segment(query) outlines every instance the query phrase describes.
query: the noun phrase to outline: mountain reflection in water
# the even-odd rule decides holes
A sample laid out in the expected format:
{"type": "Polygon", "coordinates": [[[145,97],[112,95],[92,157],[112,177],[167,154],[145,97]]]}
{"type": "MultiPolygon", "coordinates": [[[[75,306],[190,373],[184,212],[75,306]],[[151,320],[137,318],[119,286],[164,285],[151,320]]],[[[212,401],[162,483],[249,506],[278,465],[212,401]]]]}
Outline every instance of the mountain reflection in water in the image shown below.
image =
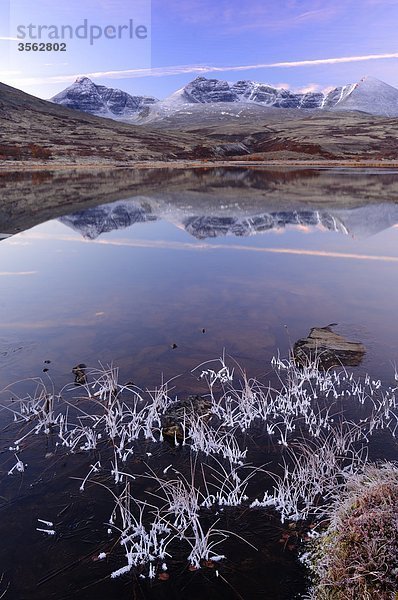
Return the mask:
{"type": "Polygon", "coordinates": [[[228,235],[243,237],[270,231],[283,229],[289,226],[316,227],[358,237],[372,235],[398,223],[398,205],[386,203],[349,209],[333,209],[329,211],[317,210],[299,210],[267,212],[254,215],[248,206],[241,208],[237,202],[232,206],[222,206],[218,214],[210,209],[208,213],[200,214],[191,214],[199,208],[191,206],[175,208],[171,203],[162,203],[156,199],[146,198],[141,202],[134,200],[128,200],[97,206],[62,217],[59,220],[80,233],[85,239],[95,239],[102,234],[115,230],[128,228],[138,223],[160,220],[168,221],[184,229],[196,239],[216,238],[228,235]]]}

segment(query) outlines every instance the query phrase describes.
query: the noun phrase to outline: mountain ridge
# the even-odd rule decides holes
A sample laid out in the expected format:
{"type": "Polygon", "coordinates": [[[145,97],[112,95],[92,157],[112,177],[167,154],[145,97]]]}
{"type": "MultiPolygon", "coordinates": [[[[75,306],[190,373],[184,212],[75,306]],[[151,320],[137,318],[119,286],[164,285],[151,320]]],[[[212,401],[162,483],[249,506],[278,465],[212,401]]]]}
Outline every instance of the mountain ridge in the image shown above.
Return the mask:
{"type": "MultiPolygon", "coordinates": [[[[250,106],[256,106],[275,109],[305,111],[359,111],[375,115],[393,117],[398,116],[398,89],[373,77],[365,76],[356,83],[340,86],[326,92],[296,92],[280,87],[276,87],[269,84],[248,80],[240,80],[235,82],[199,76],[161,101],[149,96],[133,96],[120,90],[95,84],[87,77],[80,77],[70,86],[52,98],[52,102],[108,118],[147,123],[162,120],[182,111],[189,115],[189,108],[195,106],[198,113],[198,106],[211,105],[215,113],[224,114],[217,108],[222,105],[239,107],[234,116],[239,116],[238,111],[250,106]]],[[[208,107],[203,107],[203,113],[209,112],[208,107]]]]}

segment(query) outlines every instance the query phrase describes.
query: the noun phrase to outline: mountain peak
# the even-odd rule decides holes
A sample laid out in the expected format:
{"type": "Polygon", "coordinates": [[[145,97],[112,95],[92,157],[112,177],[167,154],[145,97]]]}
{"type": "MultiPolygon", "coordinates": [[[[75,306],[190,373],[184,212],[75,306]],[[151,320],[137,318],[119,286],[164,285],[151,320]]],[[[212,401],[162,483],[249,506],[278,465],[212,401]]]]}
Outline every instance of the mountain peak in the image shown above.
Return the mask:
{"type": "Polygon", "coordinates": [[[393,117],[398,115],[398,90],[392,86],[372,76],[363,76],[355,85],[347,86],[347,91],[343,93],[333,108],[340,110],[355,110],[381,116],[393,117]]]}
{"type": "Polygon", "coordinates": [[[74,83],[81,84],[81,83],[85,84],[89,83],[90,84],[95,85],[91,79],[86,76],[78,76],[75,81],[74,83]]]}
{"type": "Polygon", "coordinates": [[[384,85],[388,85],[381,80],[375,77],[368,75],[364,75],[359,81],[359,83],[364,82],[374,82],[381,83],[384,85]]]}
{"type": "Polygon", "coordinates": [[[121,90],[95,84],[91,79],[86,76],[78,76],[74,83],[52,98],[52,102],[63,105],[69,108],[80,110],[99,116],[118,119],[129,119],[146,106],[156,102],[155,98],[143,96],[133,96],[121,90]]]}

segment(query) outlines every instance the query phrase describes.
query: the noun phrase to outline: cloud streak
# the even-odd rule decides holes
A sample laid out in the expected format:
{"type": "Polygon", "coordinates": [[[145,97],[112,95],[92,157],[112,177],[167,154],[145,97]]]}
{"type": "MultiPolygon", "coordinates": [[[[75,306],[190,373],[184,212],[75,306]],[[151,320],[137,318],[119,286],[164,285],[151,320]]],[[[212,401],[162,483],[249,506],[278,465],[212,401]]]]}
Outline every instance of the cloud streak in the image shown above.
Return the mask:
{"type": "Polygon", "coordinates": [[[37,271],[15,272],[8,272],[2,271],[4,272],[0,272],[0,277],[7,276],[29,276],[37,274],[37,271]]]}
{"type": "Polygon", "coordinates": [[[75,236],[51,234],[24,233],[22,237],[35,240],[53,240],[76,243],[93,244],[103,246],[140,248],[148,248],[158,250],[167,250],[222,251],[232,250],[238,251],[290,255],[327,258],[394,263],[398,263],[398,256],[378,255],[372,255],[316,250],[310,250],[297,248],[269,247],[259,247],[234,244],[223,245],[221,244],[211,244],[204,242],[184,242],[156,240],[122,239],[118,240],[102,239],[89,240],[75,236]]]}
{"type": "MultiPolygon", "coordinates": [[[[83,74],[94,79],[104,78],[113,79],[120,79],[146,77],[162,77],[187,74],[205,74],[227,72],[240,72],[263,69],[286,68],[295,68],[361,62],[379,60],[398,59],[398,52],[390,53],[362,55],[291,61],[285,61],[269,63],[260,63],[248,65],[228,66],[194,65],[185,65],[135,69],[102,71],[97,71],[83,74]]],[[[76,73],[71,75],[61,75],[42,77],[20,78],[14,82],[30,85],[48,83],[73,83],[77,77],[84,73],[76,73]]]]}

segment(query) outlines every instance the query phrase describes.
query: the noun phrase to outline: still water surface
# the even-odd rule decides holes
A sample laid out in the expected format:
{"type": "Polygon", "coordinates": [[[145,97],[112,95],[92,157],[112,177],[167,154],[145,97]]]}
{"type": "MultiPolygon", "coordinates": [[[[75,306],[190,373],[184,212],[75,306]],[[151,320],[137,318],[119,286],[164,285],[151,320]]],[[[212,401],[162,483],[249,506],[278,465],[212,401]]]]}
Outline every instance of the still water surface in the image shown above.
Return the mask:
{"type": "Polygon", "coordinates": [[[61,383],[68,382],[72,366],[83,362],[91,365],[113,361],[122,368],[123,377],[152,385],[162,371],[167,378],[188,371],[205,359],[218,357],[223,348],[257,375],[261,374],[277,348],[286,353],[290,343],[306,335],[311,327],[337,323],[339,331],[365,344],[367,351],[364,367],[383,371],[396,357],[396,309],[398,298],[398,205],[389,204],[320,210],[315,207],[280,211],[258,206],[240,209],[239,202],[216,207],[187,204],[188,208],[165,202],[161,207],[150,198],[143,197],[123,200],[45,223],[2,241],[0,246],[2,291],[0,301],[0,378],[2,387],[17,379],[40,375],[44,360],[51,360],[49,374],[61,383]]]}
{"type": "MultiPolygon", "coordinates": [[[[346,179],[355,191],[354,199],[345,192],[329,201],[310,199],[311,179],[305,191],[292,187],[280,207],[273,196],[268,200],[269,174],[265,191],[256,186],[243,188],[230,182],[225,189],[220,185],[197,191],[190,180],[176,191],[163,188],[145,195],[145,190],[99,206],[91,206],[38,225],[0,241],[0,388],[30,377],[49,377],[58,390],[73,379],[71,369],[80,362],[92,366],[113,362],[120,367],[120,380],[151,388],[159,383],[162,373],[166,380],[179,374],[178,394],[201,391],[191,371],[198,364],[227,352],[254,377],[267,378],[271,358],[278,350],[285,356],[293,342],[307,335],[311,327],[337,323],[335,330],[366,346],[365,360],[355,371],[390,380],[398,357],[397,330],[398,283],[398,205],[383,187],[388,177],[388,190],[398,182],[398,173],[376,173],[356,174],[327,172],[326,192],[346,179]],[[381,190],[379,199],[361,201],[361,189],[365,197],[369,180],[381,190]]],[[[70,476],[88,473],[77,456],[54,460],[20,478],[7,478],[8,458],[1,465],[3,508],[1,531],[3,569],[11,585],[6,598],[27,599],[49,598],[112,598],[117,589],[120,598],[131,598],[129,583],[109,583],[106,573],[92,562],[92,544],[99,544],[106,511],[93,513],[93,504],[99,505],[98,490],[89,490],[83,503],[74,483],[60,484],[58,477],[63,467],[70,476]],[[38,539],[32,523],[41,504],[45,512],[62,516],[63,508],[82,535],[64,532],[62,551],[54,541],[38,539]],[[59,552],[57,559],[48,559],[48,549],[59,552]],[[30,561],[35,551],[37,572],[30,561]],[[100,587],[92,582],[105,577],[100,587]]],[[[304,586],[303,573],[291,557],[283,553],[275,533],[251,516],[253,529],[269,537],[271,545],[262,550],[262,560],[246,549],[244,558],[233,557],[229,573],[233,588],[223,585],[211,574],[200,580],[189,578],[175,587],[135,590],[133,598],[243,598],[290,598],[304,586]]],[[[12,442],[14,431],[7,428],[2,431],[1,449],[12,442]]],[[[168,465],[170,450],[158,451],[158,466],[168,465]]],[[[37,459],[44,451],[40,441],[30,451],[37,459]]],[[[9,413],[1,411],[2,427],[8,425],[9,413]]]]}

